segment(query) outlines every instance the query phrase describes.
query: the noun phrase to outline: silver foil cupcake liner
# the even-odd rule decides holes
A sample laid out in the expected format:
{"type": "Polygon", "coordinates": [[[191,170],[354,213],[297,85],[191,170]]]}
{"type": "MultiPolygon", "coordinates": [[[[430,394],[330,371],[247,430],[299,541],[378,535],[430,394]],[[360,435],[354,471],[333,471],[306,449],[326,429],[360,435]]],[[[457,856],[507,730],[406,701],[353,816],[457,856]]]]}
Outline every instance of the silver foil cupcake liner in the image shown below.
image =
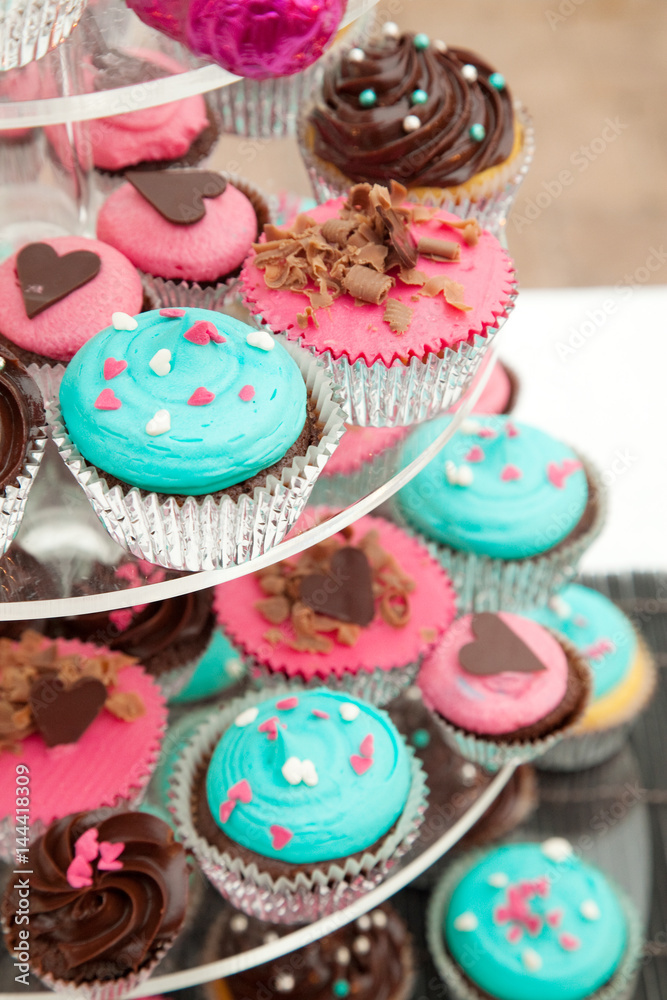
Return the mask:
{"type": "Polygon", "coordinates": [[[657,682],[657,672],[652,656],[643,640],[637,636],[638,649],[645,662],[645,674],[641,688],[631,705],[627,706],[627,718],[620,720],[616,724],[595,729],[581,731],[575,730],[543,755],[533,762],[539,770],[565,772],[574,772],[596,766],[611,758],[622,749],[637,721],[638,716],[646,707],[654,693],[657,682]]]}
{"type": "MultiPolygon", "coordinates": [[[[508,217],[519,190],[534,158],[535,142],[532,118],[525,108],[517,102],[515,110],[516,117],[522,128],[523,141],[521,149],[506,181],[495,190],[473,197],[453,193],[445,188],[441,190],[433,187],[408,189],[408,200],[450,212],[461,218],[474,217],[485,228],[497,236],[505,229],[508,217]]],[[[311,148],[312,144],[309,134],[308,116],[311,108],[306,108],[299,120],[298,133],[300,150],[305,163],[315,198],[320,204],[345,194],[353,182],[334,167],[327,167],[326,163],[314,155],[311,148]]]]}
{"type": "MultiPolygon", "coordinates": [[[[434,543],[434,553],[448,573],[458,596],[458,613],[509,611],[523,612],[527,609],[546,605],[549,599],[576,576],[579,562],[585,552],[600,533],[606,520],[606,491],[598,472],[590,462],[578,455],[584,465],[589,485],[589,490],[596,504],[595,517],[590,527],[578,537],[561,542],[557,547],[541,555],[519,560],[497,559],[474,553],[454,550],[438,543],[434,543]]],[[[401,524],[405,520],[405,515],[395,502],[393,507],[401,524]]]]}
{"type": "Polygon", "coordinates": [[[0,494],[0,556],[7,551],[18,531],[22,520],[28,496],[42,460],[47,440],[46,425],[29,430],[30,435],[27,450],[22,467],[14,482],[4,487],[0,494]]]}
{"type": "Polygon", "coordinates": [[[401,440],[369,458],[359,467],[348,474],[322,475],[315,485],[311,499],[313,504],[321,505],[337,509],[343,509],[385,484],[401,467],[400,458],[403,440],[401,440]]]}
{"type": "Polygon", "coordinates": [[[583,691],[579,703],[563,724],[553,729],[544,736],[521,740],[514,740],[499,733],[496,738],[492,736],[481,736],[462,729],[448,721],[435,710],[431,710],[431,715],[446,743],[462,757],[494,773],[505,765],[530,763],[546,753],[571,734],[581,720],[589,703],[592,689],[592,675],[586,662],[571,643],[553,634],[567,654],[570,667],[583,691]]]}
{"type": "Polygon", "coordinates": [[[251,658],[247,658],[248,671],[252,684],[269,697],[274,688],[283,688],[291,683],[297,684],[300,688],[315,689],[324,686],[335,691],[347,693],[376,706],[382,707],[398,696],[407,687],[414,683],[421,663],[422,658],[406,665],[389,669],[360,670],[356,672],[346,671],[339,677],[333,673],[324,677],[318,676],[307,679],[300,675],[290,677],[284,672],[271,670],[264,666],[258,664],[251,658]]]}
{"type": "Polygon", "coordinates": [[[169,497],[162,503],[157,494],[142,491],[135,487],[108,486],[101,471],[89,465],[69,437],[59,409],[55,404],[48,414],[54,441],[64,462],[83,490],[96,513],[113,539],[135,556],[171,569],[196,571],[222,568],[243,563],[264,553],[283,540],[306,506],[313,486],[325,462],[335,449],[343,433],[346,415],[340,408],[327,375],[314,359],[293,344],[285,343],[285,347],[299,366],[313,403],[321,436],[318,444],[311,445],[304,456],[298,456],[282,470],[280,480],[270,475],[263,487],[257,487],[251,495],[242,495],[235,501],[227,494],[183,498],[169,497]]]}
{"type": "Polygon", "coordinates": [[[59,980],[47,973],[35,973],[45,985],[55,992],[65,993],[70,997],[74,996],[86,1000],[118,1000],[147,980],[157,966],[165,956],[176,939],[176,934],[170,942],[164,944],[144,967],[126,976],[111,980],[102,980],[95,982],[86,982],[76,985],[65,980],[59,980]]]}
{"type": "MultiPolygon", "coordinates": [[[[437,885],[428,904],[426,933],[428,948],[439,975],[448,988],[452,1000],[489,1000],[489,994],[476,987],[449,954],[444,941],[443,922],[451,898],[456,887],[469,870],[489,852],[484,850],[469,852],[446,871],[437,885]]],[[[619,965],[609,981],[593,993],[587,995],[585,1000],[631,1000],[640,968],[644,939],[640,914],[625,892],[612,882],[613,888],[618,897],[626,920],[627,934],[626,949],[619,965]]]]}
{"type": "MultiPolygon", "coordinates": [[[[197,732],[175,766],[171,781],[172,810],[182,841],[195,855],[202,870],[217,890],[236,907],[252,916],[282,924],[307,923],[335,913],[380,883],[416,839],[426,810],[428,790],[425,775],[420,762],[410,747],[405,745],[410,758],[412,783],[403,812],[389,833],[371,850],[340,863],[326,862],[311,872],[296,871],[293,878],[273,878],[253,862],[248,864],[209,844],[197,831],[192,819],[191,797],[194,778],[203,758],[214,749],[222,735],[239,713],[257,704],[262,697],[256,692],[218,709],[197,732]]],[[[294,693],[295,685],[272,689],[272,693],[294,693]]]]}
{"type": "Polygon", "coordinates": [[[60,385],[66,369],[66,365],[59,363],[52,365],[45,363],[40,365],[33,363],[28,366],[27,370],[38,386],[42,394],[45,408],[48,409],[58,400],[60,385]]]}
{"type": "Polygon", "coordinates": [[[0,12],[0,71],[17,68],[43,56],[61,42],[68,37],[80,18],[86,5],[86,0],[11,0],[0,12]]]}

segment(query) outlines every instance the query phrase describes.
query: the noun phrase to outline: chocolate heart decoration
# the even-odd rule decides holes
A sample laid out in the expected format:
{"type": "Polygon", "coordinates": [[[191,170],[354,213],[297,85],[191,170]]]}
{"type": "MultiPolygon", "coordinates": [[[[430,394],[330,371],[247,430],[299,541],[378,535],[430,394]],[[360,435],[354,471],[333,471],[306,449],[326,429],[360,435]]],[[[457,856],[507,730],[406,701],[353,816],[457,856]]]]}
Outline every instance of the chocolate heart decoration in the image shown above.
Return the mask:
{"type": "Polygon", "coordinates": [[[530,673],[544,670],[547,668],[510,627],[497,615],[485,612],[474,615],[472,619],[472,629],[477,641],[465,645],[460,649],[458,657],[461,667],[470,674],[486,676],[507,672],[530,673]]]}
{"type": "Polygon", "coordinates": [[[99,680],[92,677],[84,677],[75,682],[71,687],[66,688],[62,680],[55,674],[44,675],[34,682],[30,691],[29,702],[37,728],[48,747],[76,742],[101,711],[107,697],[106,686],[99,680]]]}
{"type": "Polygon", "coordinates": [[[228,182],[216,172],[195,170],[183,171],[158,170],[160,171],[127,171],[125,175],[127,179],[143,198],[149,202],[167,221],[181,225],[190,225],[202,219],[206,211],[202,198],[216,198],[224,192],[228,182]]]}
{"type": "Polygon", "coordinates": [[[301,601],[316,612],[343,622],[366,626],[372,621],[375,611],[371,570],[366,556],[361,550],[347,545],[336,551],[331,559],[329,574],[311,574],[301,579],[300,596],[301,601]]]}
{"type": "Polygon", "coordinates": [[[99,273],[101,265],[100,257],[91,251],[83,250],[73,251],[60,257],[50,245],[43,243],[33,243],[25,246],[19,251],[16,260],[16,269],[27,317],[31,319],[75,290],[88,283],[99,273]]]}

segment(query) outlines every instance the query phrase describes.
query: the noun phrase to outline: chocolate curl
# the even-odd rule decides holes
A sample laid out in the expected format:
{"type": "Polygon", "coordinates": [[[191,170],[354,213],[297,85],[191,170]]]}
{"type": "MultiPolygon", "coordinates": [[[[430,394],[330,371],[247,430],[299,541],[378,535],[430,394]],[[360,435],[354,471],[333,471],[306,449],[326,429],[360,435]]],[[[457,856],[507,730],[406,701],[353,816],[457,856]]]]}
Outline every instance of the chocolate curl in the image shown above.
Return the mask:
{"type": "Polygon", "coordinates": [[[386,623],[394,627],[403,627],[407,625],[411,617],[411,610],[409,600],[406,592],[395,585],[386,589],[382,595],[380,601],[380,612],[383,619],[386,623]]]}
{"type": "Polygon", "coordinates": [[[477,220],[473,218],[461,220],[447,220],[436,217],[435,221],[441,225],[456,229],[461,231],[465,242],[469,245],[476,245],[482,232],[482,229],[477,220]]]}
{"type": "Polygon", "coordinates": [[[371,243],[354,250],[352,255],[355,263],[369,266],[373,268],[377,271],[383,273],[385,261],[388,253],[388,248],[377,244],[371,243]]]}
{"type": "Polygon", "coordinates": [[[464,303],[464,289],[462,284],[448,280],[444,289],[444,297],[448,304],[462,311],[471,311],[472,307],[464,303]]]}
{"type": "Polygon", "coordinates": [[[408,269],[414,268],[418,258],[418,251],[414,240],[404,221],[394,209],[378,207],[377,212],[386,227],[389,241],[396,254],[401,267],[408,269]]]}
{"type": "Polygon", "coordinates": [[[391,298],[387,300],[383,316],[383,320],[388,324],[392,332],[399,334],[405,333],[409,327],[413,314],[413,309],[408,306],[399,300],[391,298]]]}
{"type": "Polygon", "coordinates": [[[394,281],[389,275],[381,274],[366,266],[355,264],[348,272],[343,279],[342,285],[348,293],[356,299],[360,301],[377,305],[382,304],[386,299],[394,281]]]}
{"type": "Polygon", "coordinates": [[[405,202],[407,195],[407,188],[398,182],[392,179],[390,182],[389,193],[390,191],[390,200],[392,207],[397,208],[405,202]]]}
{"type": "Polygon", "coordinates": [[[402,269],[399,273],[398,277],[401,282],[408,285],[424,286],[428,279],[426,273],[416,268],[413,268],[408,270],[402,269]]]}
{"type": "Polygon", "coordinates": [[[328,243],[343,247],[346,245],[348,237],[355,226],[348,220],[332,218],[325,221],[321,228],[321,234],[328,243]]]}
{"type": "Polygon", "coordinates": [[[460,246],[457,242],[441,240],[431,237],[421,237],[418,241],[417,246],[418,250],[421,255],[441,260],[445,260],[456,261],[460,260],[460,246]]]}

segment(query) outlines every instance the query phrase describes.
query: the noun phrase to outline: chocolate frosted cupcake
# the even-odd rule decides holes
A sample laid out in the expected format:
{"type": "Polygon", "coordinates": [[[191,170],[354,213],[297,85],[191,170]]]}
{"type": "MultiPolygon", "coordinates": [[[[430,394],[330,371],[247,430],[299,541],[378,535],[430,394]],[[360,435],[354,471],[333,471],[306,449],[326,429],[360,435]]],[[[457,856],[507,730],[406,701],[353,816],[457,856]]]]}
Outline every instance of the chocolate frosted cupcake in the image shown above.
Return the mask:
{"type": "Polygon", "coordinates": [[[0,432],[2,443],[0,459],[0,496],[2,500],[0,519],[0,554],[6,552],[19,529],[28,495],[42,459],[46,442],[45,416],[41,393],[37,385],[14,357],[5,352],[0,358],[0,432]]]}
{"type": "MultiPolygon", "coordinates": [[[[404,1000],[410,995],[413,983],[414,957],[410,935],[405,924],[393,907],[384,905],[301,949],[264,964],[206,985],[209,1000],[256,1000],[273,987],[286,1000],[329,1000],[334,997],[352,997],[356,1000],[404,1000]]],[[[205,948],[205,962],[213,962],[262,945],[292,930],[250,917],[226,907],[211,929],[205,948]]]]}
{"type": "Polygon", "coordinates": [[[326,68],[320,92],[300,123],[302,150],[318,200],[324,201],[342,192],[351,182],[389,183],[392,179],[407,186],[413,199],[482,218],[489,229],[509,208],[532,157],[532,131],[526,115],[516,109],[504,77],[474,53],[460,48],[450,48],[422,33],[400,35],[395,24],[385,24],[382,39],[350,50],[326,68]]]}
{"type": "Polygon", "coordinates": [[[110,816],[95,812],[73,814],[54,823],[30,849],[30,917],[29,940],[21,924],[21,891],[12,875],[2,902],[2,917],[7,948],[22,962],[27,953],[27,965],[51,988],[65,991],[75,989],[82,995],[97,1000],[119,996],[144,980],[173,943],[186,915],[188,877],[185,849],[175,841],[171,829],[158,818],[142,813],[123,813],[110,816]]]}

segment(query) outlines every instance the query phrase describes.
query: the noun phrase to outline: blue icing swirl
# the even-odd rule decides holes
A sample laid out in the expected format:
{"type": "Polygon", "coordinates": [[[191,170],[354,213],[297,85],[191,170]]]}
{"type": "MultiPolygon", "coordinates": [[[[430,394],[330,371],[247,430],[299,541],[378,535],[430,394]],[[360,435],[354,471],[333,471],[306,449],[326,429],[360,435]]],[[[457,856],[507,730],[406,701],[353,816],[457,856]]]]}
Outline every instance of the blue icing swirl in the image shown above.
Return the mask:
{"type": "Polygon", "coordinates": [[[573,583],[560,591],[557,604],[522,612],[526,616],[559,633],[572,642],[586,658],[593,675],[593,696],[596,700],[609,693],[624,680],[631,668],[637,653],[637,642],[634,630],[629,620],[608,598],[596,591],[573,583]],[[554,608],[562,604],[563,612],[558,614],[554,608]]]}
{"type": "MultiPolygon", "coordinates": [[[[407,520],[428,537],[457,550],[503,559],[523,559],[547,551],[564,539],[575,527],[583,515],[588,499],[588,487],[585,472],[580,468],[564,477],[561,487],[554,485],[547,474],[550,463],[562,470],[564,462],[578,461],[573,449],[538,429],[497,416],[476,415],[467,425],[476,429],[469,433],[460,430],[429,464],[398,493],[398,503],[407,520]],[[449,482],[446,463],[451,463],[457,475],[463,467],[471,480],[468,486],[449,482]],[[518,469],[519,478],[503,479],[503,475],[514,475],[518,469]]],[[[419,426],[403,446],[403,465],[419,456],[451,422],[452,417],[446,416],[419,426]]]]}
{"type": "Polygon", "coordinates": [[[491,850],[465,874],[453,892],[445,916],[443,930],[450,955],[477,986],[499,1000],[582,1000],[611,979],[625,952],[627,941],[626,919],[618,897],[602,873],[571,854],[559,862],[546,856],[540,844],[518,843],[491,850]],[[550,915],[555,924],[550,925],[546,915],[550,915]],[[508,933],[518,937],[508,941],[508,933]]]}
{"type": "Polygon", "coordinates": [[[198,663],[194,673],[183,689],[176,695],[170,699],[170,704],[184,704],[213,697],[239,681],[245,672],[245,667],[237,651],[221,631],[216,629],[206,650],[198,663]]]}
{"type": "MultiPolygon", "coordinates": [[[[223,735],[212,756],[207,775],[207,802],[215,821],[233,841],[261,855],[297,863],[323,862],[351,855],[370,847],[388,832],[404,810],[411,783],[411,769],[404,741],[386,714],[350,696],[324,689],[283,694],[257,704],[257,716],[246,722],[243,714],[223,735]],[[240,782],[248,782],[253,797],[248,801],[237,799],[227,819],[221,818],[221,807],[228,810],[229,792],[240,782]],[[301,763],[302,780],[293,784],[285,777],[290,757],[301,763]],[[277,705],[292,697],[298,700],[296,707],[279,709],[277,705]],[[272,718],[275,722],[276,739],[271,737],[272,718]],[[326,714],[329,718],[318,717],[316,710],[326,714]],[[346,721],[345,714],[356,716],[346,721]]],[[[292,770],[292,781],[300,778],[292,770]]]]}
{"type": "Polygon", "coordinates": [[[299,437],[306,419],[306,387],[296,363],[278,341],[269,351],[247,344],[246,337],[254,329],[222,313],[187,308],[185,317],[169,318],[154,310],[137,316],[137,329],[120,332],[109,326],[86,343],[68,365],[60,390],[62,412],[70,437],[88,461],[127,484],[164,493],[196,496],[212,493],[244,481],[277,462],[299,437]],[[194,344],[183,336],[198,320],[212,322],[226,342],[194,344]],[[157,375],[148,364],[162,348],[171,352],[171,369],[167,375],[157,375]],[[164,433],[150,435],[145,428],[160,410],[168,410],[171,427],[164,433]],[[104,362],[109,358],[127,362],[127,368],[108,380],[103,376],[104,362]],[[202,386],[216,397],[206,405],[188,405],[189,398],[202,386]],[[103,391],[121,401],[120,409],[99,409],[94,405],[103,391]],[[254,387],[254,398],[245,402],[238,394],[247,385],[254,387]]]}

